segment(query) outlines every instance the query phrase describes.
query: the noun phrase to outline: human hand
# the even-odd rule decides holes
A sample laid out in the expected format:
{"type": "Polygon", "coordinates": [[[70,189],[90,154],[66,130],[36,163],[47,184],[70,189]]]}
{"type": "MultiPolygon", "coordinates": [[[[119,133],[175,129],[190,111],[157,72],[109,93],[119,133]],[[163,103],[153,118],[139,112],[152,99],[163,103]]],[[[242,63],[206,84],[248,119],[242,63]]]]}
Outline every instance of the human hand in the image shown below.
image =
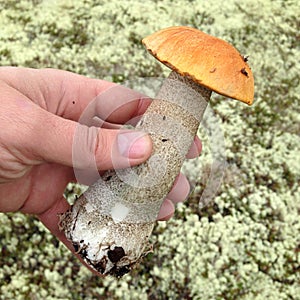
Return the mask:
{"type": "MultiPolygon", "coordinates": [[[[92,79],[68,72],[51,69],[38,70],[21,68],[5,67],[0,67],[0,212],[18,211],[36,215],[49,229],[56,236],[68,246],[70,246],[58,228],[58,214],[65,212],[70,207],[63,196],[63,192],[68,182],[76,180],[74,169],[81,170],[90,169],[94,160],[100,172],[114,168],[121,168],[139,164],[146,160],[150,156],[152,147],[151,140],[148,135],[134,133],[124,136],[128,130],[120,129],[124,123],[134,119],[143,114],[151,101],[140,94],[131,90],[106,81],[92,79]],[[72,154],[75,132],[80,138],[80,151],[82,159],[74,161],[72,154]],[[82,115],[87,115],[92,122],[77,123],[82,119],[82,115]],[[109,97],[105,97],[105,93],[110,90],[109,97]]],[[[174,211],[174,204],[185,199],[189,192],[189,185],[185,177],[181,173],[177,178],[173,188],[162,205],[158,219],[165,220],[171,217],[174,211]]],[[[201,151],[201,142],[196,138],[187,157],[196,157],[201,151]]]]}

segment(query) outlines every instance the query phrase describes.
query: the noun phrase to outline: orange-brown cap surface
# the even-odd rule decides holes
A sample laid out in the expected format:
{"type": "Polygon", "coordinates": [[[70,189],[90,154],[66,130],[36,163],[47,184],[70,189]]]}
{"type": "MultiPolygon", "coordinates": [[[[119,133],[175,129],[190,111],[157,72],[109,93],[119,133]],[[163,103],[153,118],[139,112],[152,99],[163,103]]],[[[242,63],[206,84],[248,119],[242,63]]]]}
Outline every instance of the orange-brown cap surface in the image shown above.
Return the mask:
{"type": "Polygon", "coordinates": [[[245,60],[233,46],[223,40],[209,35],[197,29],[181,26],[176,26],[161,30],[143,39],[143,43],[149,52],[160,61],[180,74],[189,77],[200,84],[222,95],[239,100],[251,105],[254,97],[254,80],[252,72],[245,60]]]}

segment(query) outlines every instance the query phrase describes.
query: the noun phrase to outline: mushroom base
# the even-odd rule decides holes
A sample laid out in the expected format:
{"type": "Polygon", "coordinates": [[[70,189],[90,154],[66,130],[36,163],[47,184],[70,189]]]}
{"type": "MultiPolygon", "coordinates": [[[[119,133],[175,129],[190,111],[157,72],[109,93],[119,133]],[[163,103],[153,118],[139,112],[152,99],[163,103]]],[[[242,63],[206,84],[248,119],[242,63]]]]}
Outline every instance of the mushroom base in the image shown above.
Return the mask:
{"type": "Polygon", "coordinates": [[[85,208],[87,203],[86,199],[83,195],[70,210],[61,216],[60,227],[64,231],[66,236],[72,243],[76,254],[80,256],[90,268],[102,275],[110,275],[119,278],[134,268],[143,257],[153,250],[148,240],[154,226],[154,222],[141,224],[135,223],[116,222],[111,217],[103,215],[99,212],[89,213],[85,208]]]}

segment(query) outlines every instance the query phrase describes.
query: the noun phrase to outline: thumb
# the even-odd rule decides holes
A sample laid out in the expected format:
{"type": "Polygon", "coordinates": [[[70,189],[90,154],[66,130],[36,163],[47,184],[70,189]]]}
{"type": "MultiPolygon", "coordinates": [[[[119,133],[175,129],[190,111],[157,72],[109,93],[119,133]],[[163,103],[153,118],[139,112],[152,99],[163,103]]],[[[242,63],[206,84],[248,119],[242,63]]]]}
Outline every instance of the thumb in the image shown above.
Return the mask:
{"type": "Polygon", "coordinates": [[[45,112],[47,116],[42,129],[42,136],[43,142],[36,146],[36,153],[44,160],[80,169],[96,169],[101,171],[111,169],[123,168],[139,164],[143,162],[150,156],[152,149],[152,142],[150,137],[146,133],[130,130],[107,129],[95,127],[91,127],[45,112]]]}

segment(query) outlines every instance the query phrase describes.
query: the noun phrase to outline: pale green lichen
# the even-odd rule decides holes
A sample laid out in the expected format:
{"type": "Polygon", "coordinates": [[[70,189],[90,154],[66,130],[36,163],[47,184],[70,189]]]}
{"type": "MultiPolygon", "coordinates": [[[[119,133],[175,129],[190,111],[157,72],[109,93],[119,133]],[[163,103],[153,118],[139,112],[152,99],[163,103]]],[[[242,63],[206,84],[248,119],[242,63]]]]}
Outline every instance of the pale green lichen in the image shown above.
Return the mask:
{"type": "Polygon", "coordinates": [[[229,300],[299,299],[300,263],[300,194],[299,183],[300,149],[299,134],[300,130],[299,33],[299,1],[292,0],[240,1],[199,1],[178,0],[146,1],[133,0],[127,1],[55,1],[0,1],[0,65],[59,68],[76,72],[89,76],[117,81],[139,77],[160,76],[169,72],[147,54],[140,42],[141,38],[164,27],[178,25],[190,25],[229,41],[242,53],[249,56],[249,63],[255,76],[256,90],[254,106],[247,107],[214,95],[211,106],[224,135],[225,149],[225,168],[222,185],[211,202],[199,212],[198,201],[208,179],[214,158],[212,151],[213,137],[208,136],[204,127],[199,131],[204,147],[201,158],[187,164],[185,170],[191,179],[194,189],[187,203],[179,205],[175,217],[167,223],[158,223],[152,241],[157,241],[154,252],[136,272],[117,281],[111,278],[96,278],[84,267],[33,217],[16,214],[0,214],[0,299],[71,299],[174,299],[229,300]]]}

